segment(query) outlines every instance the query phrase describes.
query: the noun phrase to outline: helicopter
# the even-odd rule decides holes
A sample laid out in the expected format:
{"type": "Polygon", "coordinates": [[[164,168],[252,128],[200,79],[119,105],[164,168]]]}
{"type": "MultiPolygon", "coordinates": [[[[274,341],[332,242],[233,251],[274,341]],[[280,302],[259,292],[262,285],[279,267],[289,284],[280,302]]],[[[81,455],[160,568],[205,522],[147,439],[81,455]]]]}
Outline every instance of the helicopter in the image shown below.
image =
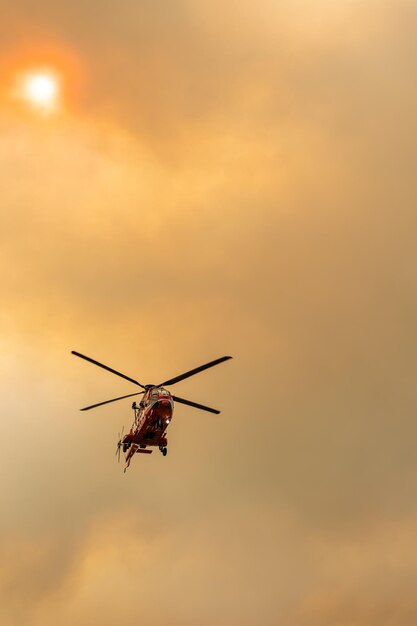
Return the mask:
{"type": "Polygon", "coordinates": [[[133,401],[134,420],[129,432],[125,435],[121,431],[116,449],[116,455],[120,461],[121,449],[125,455],[126,466],[125,464],[124,473],[129,468],[132,457],[137,453],[152,454],[152,447],[158,447],[161,453],[165,458],[168,450],[167,429],[172,420],[175,402],[219,415],[219,410],[173,395],[165,388],[232,358],[231,356],[224,356],[169,379],[157,385],[151,384],[144,385],[138,381],[112,368],[76,351],[71,351],[72,354],[112,373],[142,388],[143,391],[125,395],[100,402],[80,409],[84,411],[117,401],[139,395],[144,395],[138,404],[133,401]]]}

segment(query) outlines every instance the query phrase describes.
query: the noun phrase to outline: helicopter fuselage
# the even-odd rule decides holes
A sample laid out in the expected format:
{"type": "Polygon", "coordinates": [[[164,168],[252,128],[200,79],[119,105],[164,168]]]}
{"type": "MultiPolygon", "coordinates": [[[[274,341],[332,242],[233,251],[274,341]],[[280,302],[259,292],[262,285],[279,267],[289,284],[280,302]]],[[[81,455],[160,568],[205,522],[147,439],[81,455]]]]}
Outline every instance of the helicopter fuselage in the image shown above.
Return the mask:
{"type": "Polygon", "coordinates": [[[173,416],[174,403],[170,393],[162,387],[150,386],[146,386],[148,387],[139,405],[134,402],[132,406],[134,413],[134,420],[130,432],[126,434],[121,443],[123,447],[123,451],[127,453],[126,458],[128,462],[134,453],[143,453],[148,454],[152,452],[148,447],[158,447],[165,456],[167,443],[166,432],[173,416]]]}

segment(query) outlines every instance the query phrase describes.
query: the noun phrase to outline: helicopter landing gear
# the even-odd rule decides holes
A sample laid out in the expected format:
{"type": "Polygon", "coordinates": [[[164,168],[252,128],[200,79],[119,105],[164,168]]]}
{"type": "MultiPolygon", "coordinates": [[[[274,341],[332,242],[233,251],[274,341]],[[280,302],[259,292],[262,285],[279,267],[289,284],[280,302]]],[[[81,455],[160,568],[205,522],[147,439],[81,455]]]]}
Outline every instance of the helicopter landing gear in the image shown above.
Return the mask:
{"type": "Polygon", "coordinates": [[[159,446],[159,448],[161,452],[164,457],[166,456],[168,451],[166,446],[159,446]]]}
{"type": "Polygon", "coordinates": [[[123,452],[126,453],[127,451],[131,446],[131,442],[127,442],[123,444],[123,452]]]}

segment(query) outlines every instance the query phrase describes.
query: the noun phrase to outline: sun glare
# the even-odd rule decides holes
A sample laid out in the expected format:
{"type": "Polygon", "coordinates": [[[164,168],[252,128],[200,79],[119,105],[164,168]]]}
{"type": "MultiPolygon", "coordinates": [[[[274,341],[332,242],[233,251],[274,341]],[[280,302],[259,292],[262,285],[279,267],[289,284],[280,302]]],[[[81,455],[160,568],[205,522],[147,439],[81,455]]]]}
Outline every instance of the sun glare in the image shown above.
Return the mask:
{"type": "Polygon", "coordinates": [[[59,106],[60,94],[60,81],[57,75],[50,71],[34,71],[26,74],[20,77],[17,91],[17,95],[23,100],[39,111],[45,113],[51,113],[57,110],[59,106]]]}

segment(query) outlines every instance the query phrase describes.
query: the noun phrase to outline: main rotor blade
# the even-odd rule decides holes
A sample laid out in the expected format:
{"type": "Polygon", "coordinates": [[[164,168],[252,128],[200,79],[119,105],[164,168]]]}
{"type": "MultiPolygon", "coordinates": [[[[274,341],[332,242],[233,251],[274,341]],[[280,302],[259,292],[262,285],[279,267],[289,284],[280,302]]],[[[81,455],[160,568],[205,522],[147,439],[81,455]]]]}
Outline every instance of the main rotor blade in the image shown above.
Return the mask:
{"type": "Polygon", "coordinates": [[[216,414],[220,414],[220,411],[200,404],[184,399],[180,398],[176,396],[171,396],[174,401],[187,405],[203,410],[216,414]]]}
{"type": "Polygon", "coordinates": [[[130,394],[105,401],[92,405],[79,409],[82,411],[85,411],[94,408],[123,399],[134,396],[143,394],[145,392],[138,392],[136,393],[130,394]]]}
{"type": "Polygon", "coordinates": [[[104,369],[131,382],[145,389],[144,385],[134,379],[127,376],[89,357],[75,351],[72,351],[72,355],[73,354],[104,369]]]}
{"type": "Polygon", "coordinates": [[[204,370],[212,367],[222,362],[232,358],[231,356],[224,356],[220,358],[206,364],[200,366],[196,368],[178,376],[168,380],[158,385],[160,387],[174,384],[178,382],[196,374],[204,370]]]}

